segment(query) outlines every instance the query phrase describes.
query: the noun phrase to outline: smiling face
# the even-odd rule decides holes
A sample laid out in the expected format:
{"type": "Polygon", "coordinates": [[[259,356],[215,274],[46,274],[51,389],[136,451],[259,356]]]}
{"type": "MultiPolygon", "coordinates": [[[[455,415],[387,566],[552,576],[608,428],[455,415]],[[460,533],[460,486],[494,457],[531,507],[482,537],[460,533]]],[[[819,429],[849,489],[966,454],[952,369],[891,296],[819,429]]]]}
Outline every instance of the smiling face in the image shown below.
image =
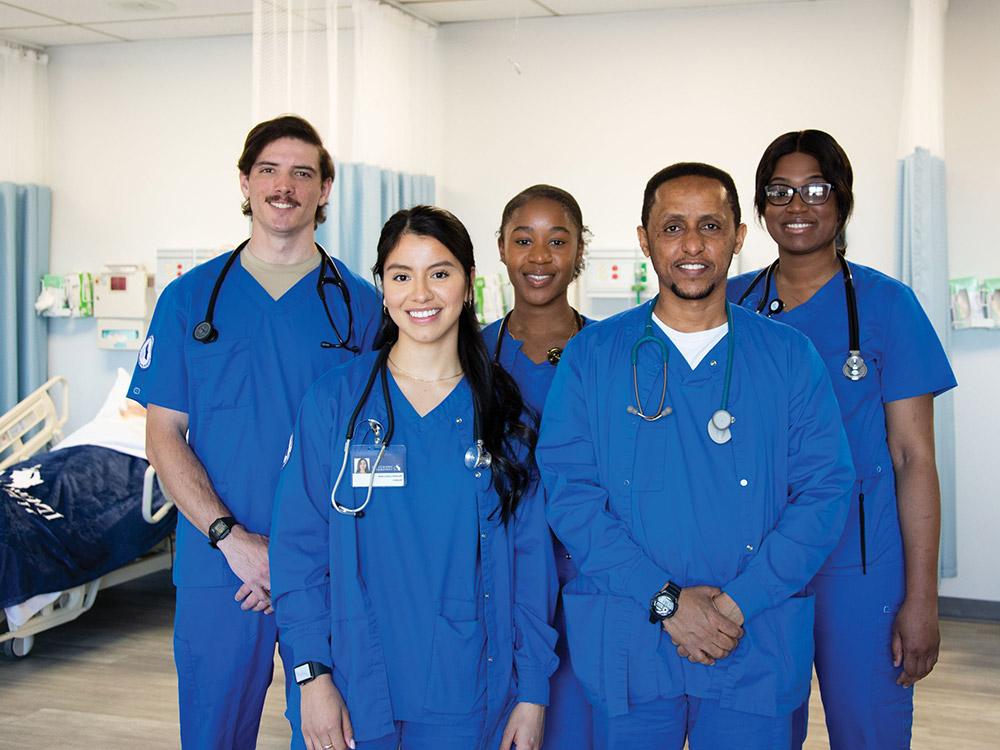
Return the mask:
{"type": "MultiPolygon", "coordinates": [[[[797,193],[787,205],[781,206],[766,204],[763,216],[767,230],[778,245],[780,252],[796,255],[805,255],[819,251],[834,252],[839,225],[837,201],[831,196],[824,204],[812,205],[803,202],[797,193]]],[[[815,157],[801,152],[794,152],[782,156],[776,163],[768,184],[783,184],[798,188],[811,183],[827,181],[815,157]]]]}
{"type": "Polygon", "coordinates": [[[263,148],[247,174],[240,173],[241,188],[251,207],[253,229],[277,236],[287,237],[314,230],[318,205],[326,204],[333,181],[321,179],[318,147],[295,138],[280,138],[268,144],[263,148]]]}
{"type": "Polygon", "coordinates": [[[464,304],[469,297],[471,283],[458,260],[440,241],[428,236],[404,233],[386,258],[383,273],[384,304],[392,320],[399,328],[400,340],[407,338],[418,344],[431,344],[450,339],[457,346],[459,320],[464,304]]]}
{"type": "Polygon", "coordinates": [[[501,260],[505,265],[515,293],[515,304],[544,306],[564,296],[582,258],[584,247],[581,232],[565,207],[558,202],[547,198],[535,198],[514,210],[502,229],[498,244],[501,260]]]}
{"type": "Polygon", "coordinates": [[[638,226],[638,237],[643,253],[650,258],[658,277],[660,294],[670,293],[681,300],[700,300],[716,297],[724,299],[727,273],[733,256],[740,251],[746,232],[746,225],[737,225],[723,185],[715,179],[701,176],[685,176],[665,182],[657,188],[646,227],[638,226]]]}

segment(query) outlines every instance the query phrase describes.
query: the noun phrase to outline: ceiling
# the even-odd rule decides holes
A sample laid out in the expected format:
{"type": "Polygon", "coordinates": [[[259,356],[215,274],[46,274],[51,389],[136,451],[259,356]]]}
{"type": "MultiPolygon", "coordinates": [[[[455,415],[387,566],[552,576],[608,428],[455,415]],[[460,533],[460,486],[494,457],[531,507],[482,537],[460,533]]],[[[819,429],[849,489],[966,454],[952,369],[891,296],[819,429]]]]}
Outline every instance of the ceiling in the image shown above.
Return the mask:
{"type": "MultiPolygon", "coordinates": [[[[253,0],[0,0],[0,38],[37,47],[178,38],[251,34],[253,0]]],[[[809,0],[382,0],[434,24],[444,24],[488,20],[623,12],[647,10],[805,1],[809,0]]],[[[318,31],[326,27],[322,1],[296,0],[295,5],[307,7],[302,13],[318,31]]],[[[350,26],[350,13],[341,13],[341,27],[350,26]]],[[[349,9],[351,0],[337,0],[342,8],[349,9]]]]}

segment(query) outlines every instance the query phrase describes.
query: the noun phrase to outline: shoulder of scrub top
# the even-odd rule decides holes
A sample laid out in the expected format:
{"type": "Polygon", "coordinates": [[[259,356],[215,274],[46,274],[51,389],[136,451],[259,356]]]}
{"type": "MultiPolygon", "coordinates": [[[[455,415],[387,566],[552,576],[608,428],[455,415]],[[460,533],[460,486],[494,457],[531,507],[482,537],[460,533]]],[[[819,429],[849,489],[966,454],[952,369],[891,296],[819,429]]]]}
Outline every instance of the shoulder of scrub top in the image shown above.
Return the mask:
{"type": "Polygon", "coordinates": [[[350,288],[352,296],[352,302],[358,303],[353,299],[355,295],[362,295],[363,299],[359,301],[363,304],[367,302],[373,304],[378,308],[381,307],[379,295],[373,284],[354,271],[341,260],[332,256],[330,256],[335,266],[339,271],[345,282],[350,288]]]}
{"type": "Polygon", "coordinates": [[[848,262],[851,269],[860,304],[866,301],[874,302],[884,311],[902,298],[907,298],[915,295],[911,287],[902,281],[874,268],[859,264],[848,258],[848,262]]]}
{"type": "MultiPolygon", "coordinates": [[[[325,411],[328,405],[332,412],[337,412],[339,408],[353,409],[371,371],[378,354],[377,350],[363,353],[327,370],[309,387],[304,398],[317,405],[325,411]]],[[[380,386],[376,383],[372,389],[377,391],[380,386]]]]}
{"type": "Polygon", "coordinates": [[[569,340],[563,354],[564,360],[568,357],[571,362],[577,357],[583,356],[580,352],[591,352],[596,348],[602,348],[617,341],[619,346],[631,347],[642,333],[644,327],[649,318],[653,299],[636,307],[630,308],[601,320],[585,319],[585,326],[569,340]]]}
{"type": "MultiPolygon", "coordinates": [[[[740,297],[753,280],[763,268],[757,269],[734,276],[727,279],[726,293],[730,302],[736,303],[740,297]]],[[[758,285],[758,289],[762,288],[758,285]]]]}

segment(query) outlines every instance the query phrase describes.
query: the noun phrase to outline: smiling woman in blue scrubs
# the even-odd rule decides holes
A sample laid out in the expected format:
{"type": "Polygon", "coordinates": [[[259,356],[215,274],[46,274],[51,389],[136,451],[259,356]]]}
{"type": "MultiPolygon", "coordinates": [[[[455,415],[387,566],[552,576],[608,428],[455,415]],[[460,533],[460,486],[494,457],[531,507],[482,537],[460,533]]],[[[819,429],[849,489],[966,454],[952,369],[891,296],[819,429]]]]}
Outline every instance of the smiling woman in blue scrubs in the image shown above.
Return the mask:
{"type": "Polygon", "coordinates": [[[420,206],[395,214],[381,231],[375,272],[383,285],[385,313],[375,352],[321,378],[304,399],[277,494],[271,544],[272,592],[283,641],[293,650],[301,692],[303,736],[310,750],[355,747],[365,750],[477,749],[539,748],[550,676],[556,666],[554,630],[549,626],[556,592],[554,561],[531,452],[536,434],[522,419],[523,404],[514,381],[492,364],[470,304],[474,263],[471,238],[456,217],[438,208],[420,206]],[[358,476],[344,470],[362,455],[369,456],[371,472],[358,476]]]}
{"type": "MultiPolygon", "coordinates": [[[[540,184],[527,188],[511,199],[503,209],[498,238],[499,257],[506,267],[514,292],[514,307],[506,317],[486,327],[482,333],[495,359],[515,379],[526,402],[540,417],[563,349],[570,338],[590,322],[569,305],[567,288],[583,269],[585,241],[589,231],[584,224],[579,204],[571,194],[557,187],[540,184]]],[[[557,606],[556,625],[560,635],[557,647],[560,663],[551,683],[551,699],[546,718],[545,747],[549,750],[588,750],[592,745],[591,709],[570,664],[562,606],[557,606]]],[[[560,587],[576,576],[576,570],[567,551],[553,535],[560,587]]]]}
{"type": "MultiPolygon", "coordinates": [[[[816,665],[832,749],[857,750],[909,747],[913,707],[911,686],[930,672],[938,656],[937,564],[940,520],[939,491],[934,452],[933,397],[957,385],[937,335],[911,289],[887,275],[845,259],[844,230],[853,208],[852,169],[846,154],[833,138],[822,131],[810,130],[783,134],[766,149],[756,172],[755,208],[778,247],[778,261],[766,270],[730,280],[727,296],[809,335],[826,364],[836,391],[857,474],[847,525],[839,544],[813,583],[816,595],[816,665]]],[[[797,715],[795,747],[805,741],[805,704],[797,715]]]]}

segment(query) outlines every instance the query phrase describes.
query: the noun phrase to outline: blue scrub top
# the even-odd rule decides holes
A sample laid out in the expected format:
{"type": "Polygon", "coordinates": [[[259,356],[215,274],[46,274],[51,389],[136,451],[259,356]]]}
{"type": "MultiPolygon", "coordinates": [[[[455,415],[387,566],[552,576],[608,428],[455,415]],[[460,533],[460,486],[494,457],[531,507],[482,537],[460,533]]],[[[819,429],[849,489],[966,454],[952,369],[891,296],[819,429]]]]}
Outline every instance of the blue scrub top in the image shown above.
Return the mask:
{"type": "MultiPolygon", "coordinates": [[[[508,330],[505,339],[500,347],[499,336],[503,318],[483,327],[482,334],[490,354],[494,357],[499,346],[500,356],[500,363],[516,382],[526,403],[541,417],[546,399],[557,368],[546,361],[535,363],[522,352],[523,342],[513,337],[508,330]]],[[[582,317],[584,326],[592,322],[589,318],[582,317]]]]}
{"type": "MultiPolygon", "coordinates": [[[[635,400],[630,354],[650,319],[654,301],[588,327],[570,341],[552,385],[536,453],[548,494],[547,515],[552,528],[572,554],[581,574],[563,589],[572,662],[591,700],[612,715],[626,714],[630,705],[685,694],[721,701],[722,707],[773,716],[792,711],[807,695],[811,675],[813,600],[802,592],[841,534],[853,472],[829,377],[813,347],[803,335],[734,307],[735,355],[728,409],[735,416],[730,443],[716,446],[707,433],[708,419],[721,405],[729,332],[693,370],[655,323],[651,332],[669,348],[667,403],[674,412],[653,423],[626,412],[635,400]],[[746,634],[733,654],[711,666],[695,665],[678,656],[665,631],[648,621],[650,599],[669,579],[681,586],[716,585],[730,594],[744,612],[746,634]]],[[[655,411],[662,388],[662,362],[658,347],[648,343],[639,350],[637,378],[645,412],[655,411]]]]}
{"type": "MultiPolygon", "coordinates": [[[[321,348],[320,341],[336,341],[315,288],[320,268],[308,274],[276,301],[236,260],[229,270],[218,295],[214,319],[220,338],[208,345],[194,340],[192,330],[205,316],[212,288],[228,256],[228,252],[195,268],[167,285],[157,303],[146,342],[140,351],[128,395],[145,406],[152,404],[189,414],[189,445],[205,468],[218,496],[247,531],[269,535],[274,491],[300,400],[308,387],[327,369],[357,356],[343,349],[321,348]]],[[[218,586],[240,583],[221,553],[209,546],[205,535],[180,514],[177,527],[177,553],[173,575],[177,586],[218,586]]],[[[380,320],[380,300],[373,287],[334,259],[349,289],[354,313],[352,344],[369,350],[380,320]]],[[[342,335],[347,333],[347,312],[343,298],[333,284],[324,285],[331,314],[342,335]]]]}
{"type": "MultiPolygon", "coordinates": [[[[826,574],[853,574],[861,571],[861,544],[865,544],[868,567],[903,564],[903,551],[896,499],[894,470],[888,447],[884,404],[891,401],[945,392],[957,384],[942,346],[930,322],[910,287],[872,268],[850,263],[857,298],[861,353],[870,371],[861,381],[851,381],[841,372],[849,349],[849,327],[843,275],[838,272],[806,302],[771,318],[802,331],[813,342],[828,369],[849,441],[857,475],[845,533],[821,571],[826,574]],[[859,494],[864,493],[865,539],[861,540],[859,494]]],[[[726,290],[730,300],[736,302],[758,273],[752,272],[730,279],[726,290]]],[[[743,304],[754,311],[764,290],[763,279],[743,304]]]]}
{"type": "MultiPolygon", "coordinates": [[[[393,732],[392,722],[405,720],[448,725],[486,708],[487,728],[499,723],[512,700],[548,703],[548,678],[557,665],[551,621],[556,589],[554,563],[538,484],[523,499],[509,526],[500,525],[490,470],[469,471],[464,464],[464,454],[473,441],[474,418],[471,391],[464,378],[434,410],[420,418],[389,375],[390,396],[396,424],[390,446],[406,446],[406,487],[376,487],[362,518],[356,519],[332,509],[330,495],[341,467],[347,421],[361,394],[376,357],[374,352],[327,374],[306,394],[300,411],[290,458],[280,477],[275,505],[270,554],[272,589],[282,640],[292,647],[296,663],[311,660],[334,665],[334,681],[344,695],[358,739],[372,739],[393,732]]],[[[378,378],[357,422],[373,418],[386,427],[389,419],[378,378]]],[[[338,490],[338,502],[349,508],[363,504],[368,486],[352,488],[349,469],[338,490]]],[[[363,426],[357,430],[355,444],[374,444],[363,426]]]]}

